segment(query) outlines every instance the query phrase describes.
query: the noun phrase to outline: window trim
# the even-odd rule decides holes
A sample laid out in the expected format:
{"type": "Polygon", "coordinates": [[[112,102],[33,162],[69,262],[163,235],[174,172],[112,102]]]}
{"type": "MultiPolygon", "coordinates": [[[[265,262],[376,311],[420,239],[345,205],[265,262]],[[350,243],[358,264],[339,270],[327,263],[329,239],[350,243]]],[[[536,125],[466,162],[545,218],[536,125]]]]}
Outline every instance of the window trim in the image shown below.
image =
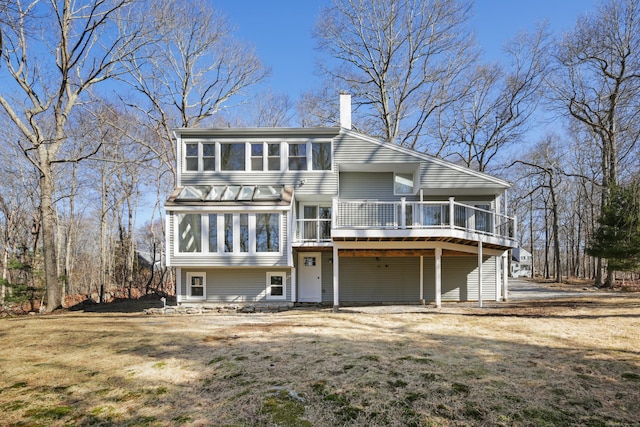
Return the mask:
{"type": "Polygon", "coordinates": [[[207,173],[266,172],[314,172],[318,173],[334,171],[334,151],[333,138],[288,138],[260,139],[251,138],[240,140],[231,138],[213,139],[208,138],[198,139],[183,139],[181,148],[182,166],[179,173],[207,173]],[[222,144],[244,144],[244,169],[230,170],[222,170],[222,144]],[[313,144],[328,144],[330,152],[330,169],[314,169],[313,144]],[[290,169],[289,144],[305,145],[306,155],[306,168],[298,170],[290,169]],[[203,144],[215,144],[214,157],[215,170],[204,170],[203,144]],[[198,149],[197,160],[197,170],[187,170],[187,163],[186,148],[187,144],[197,144],[198,149]],[[263,169],[253,170],[252,163],[252,144],[262,144],[263,149],[262,157],[263,169]],[[269,149],[270,145],[277,145],[279,150],[279,156],[269,156],[269,149]],[[278,159],[279,166],[277,170],[270,169],[268,161],[278,159]]]}
{"type": "Polygon", "coordinates": [[[396,189],[396,177],[399,175],[409,175],[409,173],[394,172],[393,175],[393,192],[394,196],[403,196],[416,195],[418,191],[418,189],[416,185],[416,176],[414,172],[410,173],[413,179],[413,187],[411,192],[397,192],[396,189]]]}
{"type": "Polygon", "coordinates": [[[267,300],[287,300],[287,272],[283,271],[277,272],[266,272],[266,283],[265,294],[267,300]],[[282,278],[282,285],[283,291],[281,296],[277,295],[275,296],[271,295],[271,277],[278,276],[282,278]]]}
{"type": "Polygon", "coordinates": [[[283,235],[284,219],[282,210],[262,210],[248,211],[180,211],[174,213],[174,256],[182,257],[231,256],[256,256],[260,257],[271,256],[282,256],[287,245],[287,236],[283,235]],[[275,214],[278,219],[278,251],[268,252],[257,252],[256,218],[257,214],[275,214]],[[192,214],[200,215],[200,252],[180,252],[180,237],[179,228],[181,215],[192,214]],[[240,252],[240,214],[248,214],[248,252],[240,252]],[[216,214],[217,240],[217,252],[210,251],[209,240],[210,227],[209,214],[216,214]],[[231,215],[232,231],[232,251],[225,252],[225,215],[231,215]]]}
{"type": "Polygon", "coordinates": [[[207,293],[207,287],[206,272],[186,272],[186,295],[188,299],[192,299],[205,300],[207,293]],[[203,282],[202,286],[203,290],[203,296],[196,296],[192,295],[192,291],[191,280],[194,277],[202,277],[203,282]]]}

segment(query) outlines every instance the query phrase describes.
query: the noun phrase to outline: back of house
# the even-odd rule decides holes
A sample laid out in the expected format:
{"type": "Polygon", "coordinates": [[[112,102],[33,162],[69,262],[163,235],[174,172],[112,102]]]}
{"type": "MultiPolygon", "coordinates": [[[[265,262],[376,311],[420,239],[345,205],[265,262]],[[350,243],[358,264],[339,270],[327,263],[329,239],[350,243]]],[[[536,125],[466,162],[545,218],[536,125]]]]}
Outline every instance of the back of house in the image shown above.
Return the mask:
{"type": "Polygon", "coordinates": [[[168,264],[176,268],[178,302],[182,304],[224,303],[229,304],[264,304],[323,303],[337,306],[361,303],[409,303],[430,302],[499,300],[507,295],[507,251],[515,247],[515,220],[507,215],[506,192],[510,184],[495,177],[355,132],[350,127],[350,104],[341,99],[341,127],[301,128],[240,128],[176,129],[178,185],[166,203],[168,264]]]}

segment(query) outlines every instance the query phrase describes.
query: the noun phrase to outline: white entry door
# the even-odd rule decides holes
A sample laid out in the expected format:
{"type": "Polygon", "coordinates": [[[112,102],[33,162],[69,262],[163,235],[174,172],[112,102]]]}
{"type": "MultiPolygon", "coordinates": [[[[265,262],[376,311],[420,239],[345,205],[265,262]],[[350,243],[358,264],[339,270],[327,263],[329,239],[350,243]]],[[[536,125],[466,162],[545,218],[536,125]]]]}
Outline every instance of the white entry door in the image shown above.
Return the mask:
{"type": "Polygon", "coordinates": [[[322,302],[321,270],[321,253],[317,252],[301,252],[298,256],[298,301],[303,302],[322,302]]]}

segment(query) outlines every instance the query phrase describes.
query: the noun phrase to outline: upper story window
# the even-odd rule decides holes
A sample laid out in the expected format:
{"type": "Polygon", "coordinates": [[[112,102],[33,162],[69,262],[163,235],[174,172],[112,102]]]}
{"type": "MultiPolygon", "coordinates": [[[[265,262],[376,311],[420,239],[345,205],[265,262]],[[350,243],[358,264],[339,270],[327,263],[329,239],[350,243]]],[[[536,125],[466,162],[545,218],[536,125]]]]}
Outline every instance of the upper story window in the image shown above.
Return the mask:
{"type": "Polygon", "coordinates": [[[288,158],[289,160],[289,170],[307,170],[307,154],[306,150],[307,146],[306,143],[290,143],[289,146],[288,158]]]}
{"type": "Polygon", "coordinates": [[[185,170],[190,171],[198,171],[199,147],[199,143],[189,143],[185,145],[185,170]]]}
{"type": "Polygon", "coordinates": [[[414,181],[413,174],[395,173],[394,176],[394,195],[410,195],[415,194],[414,187],[414,181]]]}
{"type": "Polygon", "coordinates": [[[278,171],[281,169],[280,152],[280,143],[267,143],[267,154],[268,170],[273,171],[278,171]]]}
{"type": "Polygon", "coordinates": [[[331,170],[331,162],[332,158],[331,153],[331,146],[330,142],[315,142],[311,144],[312,148],[312,170],[331,170]]]}
{"type": "Polygon", "coordinates": [[[251,143],[251,171],[260,171],[264,170],[264,143],[251,143]]]}
{"type": "Polygon", "coordinates": [[[286,143],[276,142],[223,142],[185,142],[183,153],[183,170],[187,172],[214,171],[324,171],[332,169],[332,147],[330,141],[290,141],[286,143]]]}
{"type": "Polygon", "coordinates": [[[202,143],[202,148],[203,170],[208,171],[215,171],[215,143],[202,143]]]}
{"type": "Polygon", "coordinates": [[[242,171],[246,170],[245,165],[245,143],[220,143],[220,170],[225,171],[242,171]]]}

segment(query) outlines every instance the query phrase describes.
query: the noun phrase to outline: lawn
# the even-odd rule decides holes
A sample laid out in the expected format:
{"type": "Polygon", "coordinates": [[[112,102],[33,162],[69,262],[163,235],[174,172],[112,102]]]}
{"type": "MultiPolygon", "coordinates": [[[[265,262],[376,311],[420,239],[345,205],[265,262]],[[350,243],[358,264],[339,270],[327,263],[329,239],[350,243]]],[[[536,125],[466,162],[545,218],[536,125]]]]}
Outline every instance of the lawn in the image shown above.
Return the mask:
{"type": "Polygon", "coordinates": [[[506,426],[639,425],[640,415],[640,297],[632,294],[549,301],[500,303],[478,308],[468,304],[447,304],[441,309],[420,306],[344,308],[341,313],[314,309],[255,314],[149,315],[113,311],[94,313],[71,312],[0,319],[0,426],[212,426],[421,426],[502,425],[506,426]]]}

